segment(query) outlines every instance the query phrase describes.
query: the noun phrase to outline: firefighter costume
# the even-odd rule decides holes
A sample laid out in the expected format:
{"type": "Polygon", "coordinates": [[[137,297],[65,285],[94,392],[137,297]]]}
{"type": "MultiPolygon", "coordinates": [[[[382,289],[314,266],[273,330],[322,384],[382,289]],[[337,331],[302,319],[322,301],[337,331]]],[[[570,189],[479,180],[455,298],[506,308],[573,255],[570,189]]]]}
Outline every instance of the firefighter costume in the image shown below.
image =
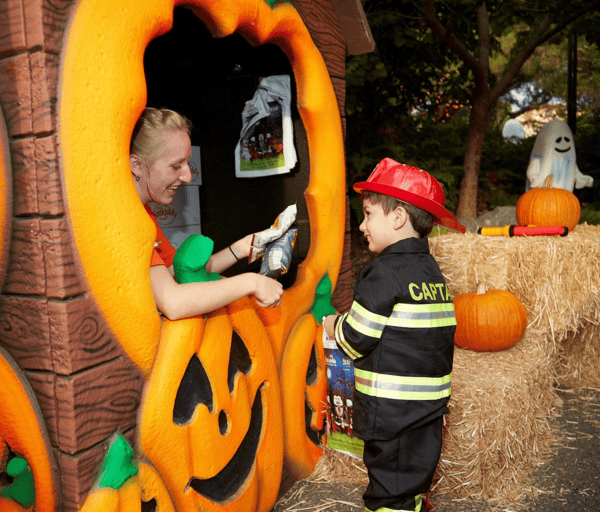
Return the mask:
{"type": "MultiPolygon", "coordinates": [[[[423,509],[422,497],[429,489],[441,452],[443,415],[448,412],[447,404],[451,391],[451,380],[456,320],[452,299],[438,265],[430,254],[427,238],[410,237],[389,245],[360,274],[354,287],[354,301],[349,312],[337,317],[334,328],[337,344],[354,361],[355,385],[353,426],[356,435],[364,440],[364,460],[369,476],[369,484],[363,497],[367,511],[391,512],[400,511],[418,512],[423,509]]],[[[358,192],[369,190],[391,196],[414,205],[432,214],[436,223],[464,233],[465,229],[445,208],[445,196],[438,182],[423,170],[384,158],[367,181],[353,186],[358,192]]]]}

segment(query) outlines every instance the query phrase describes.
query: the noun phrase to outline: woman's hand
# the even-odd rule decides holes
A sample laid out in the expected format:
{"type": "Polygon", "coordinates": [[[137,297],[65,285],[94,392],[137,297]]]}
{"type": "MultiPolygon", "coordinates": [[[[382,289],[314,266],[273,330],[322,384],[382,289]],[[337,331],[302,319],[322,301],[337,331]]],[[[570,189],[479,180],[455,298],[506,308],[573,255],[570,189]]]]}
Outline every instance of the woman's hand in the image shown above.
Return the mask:
{"type": "Polygon", "coordinates": [[[260,274],[254,274],[256,281],[255,290],[253,294],[255,297],[258,305],[264,308],[278,307],[280,303],[283,290],[283,286],[278,281],[260,274]]]}

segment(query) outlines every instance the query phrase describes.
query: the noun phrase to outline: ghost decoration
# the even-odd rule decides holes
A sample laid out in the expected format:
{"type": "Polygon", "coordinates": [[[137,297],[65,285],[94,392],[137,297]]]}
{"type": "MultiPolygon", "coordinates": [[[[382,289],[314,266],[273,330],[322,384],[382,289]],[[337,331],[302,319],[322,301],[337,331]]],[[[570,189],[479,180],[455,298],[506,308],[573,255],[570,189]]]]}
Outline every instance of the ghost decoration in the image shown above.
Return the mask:
{"type": "Polygon", "coordinates": [[[542,187],[549,174],[553,175],[552,188],[561,188],[572,192],[574,188],[593,187],[593,178],[580,172],[576,163],[574,137],[567,123],[559,119],[554,119],[543,126],[538,133],[530,159],[526,174],[528,182],[527,189],[542,187]]]}

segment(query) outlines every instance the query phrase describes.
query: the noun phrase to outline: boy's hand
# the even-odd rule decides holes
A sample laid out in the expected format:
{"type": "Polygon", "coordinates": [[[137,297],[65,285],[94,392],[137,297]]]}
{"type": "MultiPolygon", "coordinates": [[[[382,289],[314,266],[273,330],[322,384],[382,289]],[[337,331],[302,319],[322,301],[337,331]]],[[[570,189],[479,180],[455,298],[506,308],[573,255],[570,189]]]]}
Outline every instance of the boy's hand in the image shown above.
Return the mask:
{"type": "Polygon", "coordinates": [[[335,327],[335,319],[336,319],[338,315],[328,315],[323,322],[323,326],[329,338],[335,338],[334,325],[335,327]]]}

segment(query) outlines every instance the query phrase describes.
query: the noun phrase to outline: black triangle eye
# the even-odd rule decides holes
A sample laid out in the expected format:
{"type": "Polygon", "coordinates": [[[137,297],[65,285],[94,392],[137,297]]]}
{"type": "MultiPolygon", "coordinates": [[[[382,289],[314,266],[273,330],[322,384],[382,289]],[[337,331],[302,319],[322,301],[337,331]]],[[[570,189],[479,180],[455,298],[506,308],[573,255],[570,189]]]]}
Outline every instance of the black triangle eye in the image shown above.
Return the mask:
{"type": "Polygon", "coordinates": [[[564,137],[565,142],[569,143],[570,141],[570,140],[568,137],[564,137]]]}
{"type": "Polygon", "coordinates": [[[556,143],[560,143],[562,141],[562,137],[560,137],[556,139],[556,143]]]}
{"type": "Polygon", "coordinates": [[[152,498],[150,501],[146,502],[142,501],[141,504],[141,512],[156,512],[157,508],[157,504],[156,499],[152,498]]]}
{"type": "Polygon", "coordinates": [[[232,333],[232,337],[228,370],[228,384],[230,393],[233,392],[235,377],[238,372],[246,374],[251,370],[252,362],[248,351],[243,341],[235,329],[232,333]]]}
{"type": "Polygon", "coordinates": [[[208,376],[202,364],[195,353],[190,360],[178,389],[173,410],[173,420],[175,424],[180,425],[186,424],[191,420],[195,410],[198,405],[202,404],[206,405],[210,412],[213,413],[213,394],[208,376]]]}

